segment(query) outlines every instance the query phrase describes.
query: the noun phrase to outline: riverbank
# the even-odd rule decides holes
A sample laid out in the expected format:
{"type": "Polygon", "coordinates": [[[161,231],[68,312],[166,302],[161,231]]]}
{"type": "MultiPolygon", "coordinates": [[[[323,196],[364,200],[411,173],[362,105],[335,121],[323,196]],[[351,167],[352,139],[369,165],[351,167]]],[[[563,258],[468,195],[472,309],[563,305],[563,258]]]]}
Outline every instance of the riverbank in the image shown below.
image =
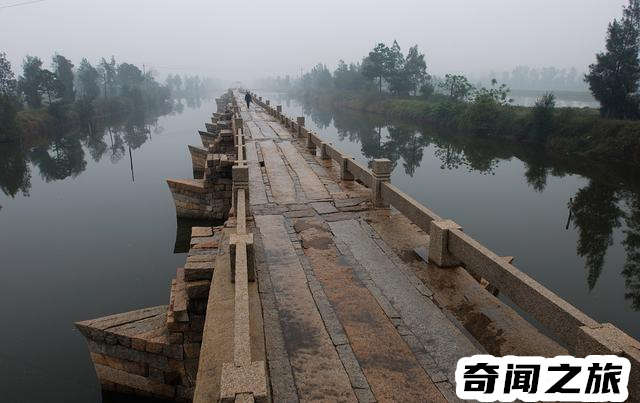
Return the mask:
{"type": "Polygon", "coordinates": [[[512,106],[504,106],[494,102],[468,102],[454,101],[437,95],[427,99],[415,97],[405,98],[382,96],[376,93],[360,93],[333,91],[315,92],[304,91],[291,94],[313,104],[323,107],[342,108],[373,113],[389,118],[407,119],[415,123],[435,125],[462,134],[477,136],[495,137],[525,143],[535,143],[541,145],[551,156],[565,158],[578,157],[606,163],[613,162],[640,168],[640,122],[607,119],[601,118],[597,110],[590,108],[546,108],[537,112],[534,107],[512,106]]]}

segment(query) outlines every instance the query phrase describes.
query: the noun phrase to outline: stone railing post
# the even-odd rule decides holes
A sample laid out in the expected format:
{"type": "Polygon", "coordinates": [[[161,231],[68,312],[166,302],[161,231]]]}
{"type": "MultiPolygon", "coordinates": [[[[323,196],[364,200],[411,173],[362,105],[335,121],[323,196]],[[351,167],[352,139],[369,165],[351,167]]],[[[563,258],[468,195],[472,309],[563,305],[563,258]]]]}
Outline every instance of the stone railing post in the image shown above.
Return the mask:
{"type": "Polygon", "coordinates": [[[233,204],[233,208],[237,213],[237,189],[245,189],[245,210],[248,216],[249,208],[249,175],[248,166],[241,164],[239,165],[234,165],[232,168],[232,190],[233,204]]]}
{"type": "Polygon", "coordinates": [[[313,141],[312,137],[312,133],[311,131],[307,131],[306,143],[306,147],[309,152],[314,155],[315,155],[316,150],[316,146],[313,141]]]}
{"type": "Polygon", "coordinates": [[[430,224],[430,239],[429,244],[428,259],[441,268],[460,266],[460,262],[449,251],[448,244],[449,234],[449,230],[454,229],[463,230],[458,224],[451,220],[442,220],[440,221],[432,221],[430,224]]]}
{"type": "Polygon", "coordinates": [[[281,119],[282,109],[282,105],[277,105],[276,108],[276,117],[279,119],[281,119]]]}
{"type": "Polygon", "coordinates": [[[243,127],[243,119],[241,118],[235,118],[234,120],[236,132],[235,133],[236,135],[240,133],[244,134],[243,127]]]}
{"type": "Polygon", "coordinates": [[[348,169],[348,161],[352,159],[352,157],[348,155],[341,155],[341,159],[339,164],[340,166],[340,177],[341,181],[352,181],[355,179],[354,178],[352,174],[348,169]]]}
{"type": "Polygon", "coordinates": [[[297,129],[297,134],[299,138],[302,134],[302,129],[304,128],[305,124],[305,117],[297,117],[296,120],[298,126],[297,129]]]}
{"type": "Polygon", "coordinates": [[[372,193],[372,202],[375,207],[385,208],[389,208],[389,204],[384,202],[381,191],[382,191],[382,182],[389,182],[392,168],[392,162],[388,159],[374,159],[372,165],[373,176],[372,193]]]}
{"type": "Polygon", "coordinates": [[[328,153],[327,148],[327,143],[323,142],[320,145],[320,158],[323,160],[330,160],[331,158],[328,153]]]}

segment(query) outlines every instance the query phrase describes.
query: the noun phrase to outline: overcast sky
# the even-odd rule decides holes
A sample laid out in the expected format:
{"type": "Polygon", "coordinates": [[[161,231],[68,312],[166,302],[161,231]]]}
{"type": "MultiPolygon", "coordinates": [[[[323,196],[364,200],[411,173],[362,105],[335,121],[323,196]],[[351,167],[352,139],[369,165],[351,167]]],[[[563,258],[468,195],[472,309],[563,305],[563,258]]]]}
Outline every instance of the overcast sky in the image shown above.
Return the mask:
{"type": "MultiPolygon", "coordinates": [[[[569,67],[574,66],[583,71],[594,59],[595,52],[602,50],[608,22],[621,15],[621,7],[627,0],[418,0],[367,1],[331,0],[314,1],[294,0],[226,1],[204,0],[47,0],[34,4],[0,9],[0,51],[6,52],[15,70],[19,70],[25,54],[41,56],[48,67],[52,53],[59,52],[77,64],[84,55],[94,64],[100,57],[114,55],[117,60],[152,66],[162,77],[168,73],[197,73],[230,80],[240,80],[278,74],[298,75],[301,68],[307,69],[320,61],[333,67],[340,58],[348,62],[361,59],[377,42],[397,39],[404,52],[415,43],[425,53],[429,72],[437,74],[448,72],[482,73],[509,70],[517,65],[569,67]]],[[[13,4],[29,0],[0,0],[0,6],[13,4]]]]}

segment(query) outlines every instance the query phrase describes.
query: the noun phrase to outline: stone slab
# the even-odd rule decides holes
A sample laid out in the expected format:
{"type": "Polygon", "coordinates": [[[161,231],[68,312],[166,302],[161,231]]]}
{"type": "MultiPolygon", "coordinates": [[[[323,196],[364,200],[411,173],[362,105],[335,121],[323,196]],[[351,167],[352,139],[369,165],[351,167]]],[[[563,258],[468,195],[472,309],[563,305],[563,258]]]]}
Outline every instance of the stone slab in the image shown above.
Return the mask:
{"type": "Polygon", "coordinates": [[[313,200],[330,198],[329,194],[320,180],[300,154],[296,148],[288,141],[284,141],[279,144],[280,149],[299,179],[303,190],[308,199],[313,200]]]}
{"type": "Polygon", "coordinates": [[[300,400],[312,400],[316,399],[356,401],[349,379],[327,332],[309,289],[306,284],[306,278],[295,250],[289,240],[282,216],[255,216],[256,223],[263,239],[265,257],[272,283],[287,353],[291,364],[300,400]]]}
{"type": "Polygon", "coordinates": [[[323,214],[334,213],[339,212],[331,202],[313,202],[308,204],[319,214],[323,214]]]}
{"type": "Polygon", "coordinates": [[[332,231],[338,239],[346,244],[359,264],[367,271],[376,285],[393,306],[409,329],[420,341],[424,345],[426,352],[433,357],[452,384],[455,384],[455,371],[457,362],[459,358],[480,353],[477,347],[469,340],[459,330],[430,299],[419,293],[406,276],[378,246],[362,228],[359,222],[354,220],[329,222],[332,231]]]}
{"type": "Polygon", "coordinates": [[[260,143],[260,147],[263,157],[267,174],[273,195],[277,203],[281,204],[296,203],[296,194],[294,184],[288,172],[287,168],[278,151],[278,149],[273,141],[265,141],[260,143]]]}
{"type": "Polygon", "coordinates": [[[378,401],[446,401],[418,362],[390,319],[379,305],[375,297],[358,277],[331,240],[331,233],[323,227],[319,220],[306,220],[308,225],[300,228],[305,228],[301,233],[301,238],[311,246],[304,249],[315,273],[344,328],[350,342],[350,348],[337,347],[349,372],[354,388],[370,388],[378,401]],[[362,367],[366,381],[357,378],[358,371],[353,369],[354,363],[350,360],[345,360],[343,356],[348,356],[352,350],[362,367]]]}

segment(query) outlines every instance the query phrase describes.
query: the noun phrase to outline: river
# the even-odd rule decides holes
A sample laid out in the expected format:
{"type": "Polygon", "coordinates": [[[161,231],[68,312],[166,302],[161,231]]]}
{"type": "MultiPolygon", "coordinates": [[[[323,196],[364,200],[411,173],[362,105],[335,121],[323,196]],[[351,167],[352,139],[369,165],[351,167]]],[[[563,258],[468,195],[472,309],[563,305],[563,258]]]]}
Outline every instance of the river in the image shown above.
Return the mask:
{"type": "MultiPolygon", "coordinates": [[[[203,101],[178,112],[151,120],[123,131],[103,132],[89,136],[62,134],[58,137],[36,141],[33,146],[0,144],[0,276],[0,316],[3,322],[0,328],[0,402],[99,402],[102,397],[84,338],[73,326],[73,322],[151,306],[168,304],[170,282],[177,268],[184,264],[185,254],[174,252],[176,238],[184,240],[183,227],[178,234],[174,203],[164,178],[191,178],[192,170],[187,144],[202,146],[197,132],[215,109],[215,101],[203,101]]],[[[105,395],[103,401],[122,401],[122,396],[105,395]]],[[[184,251],[184,246],[178,242],[177,251],[184,251]]]]}

